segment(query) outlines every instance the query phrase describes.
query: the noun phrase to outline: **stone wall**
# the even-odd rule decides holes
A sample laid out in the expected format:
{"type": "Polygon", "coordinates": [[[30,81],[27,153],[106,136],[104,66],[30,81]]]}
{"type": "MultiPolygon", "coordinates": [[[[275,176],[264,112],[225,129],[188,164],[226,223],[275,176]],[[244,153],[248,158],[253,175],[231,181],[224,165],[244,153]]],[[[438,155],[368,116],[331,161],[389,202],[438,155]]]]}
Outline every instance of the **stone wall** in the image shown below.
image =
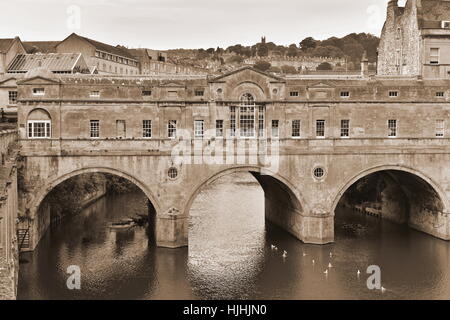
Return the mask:
{"type": "Polygon", "coordinates": [[[18,244],[16,232],[18,209],[17,176],[16,157],[17,151],[13,149],[13,143],[16,139],[16,130],[0,133],[0,150],[3,156],[3,163],[0,167],[0,300],[9,299],[15,299],[17,291],[18,271],[18,244]]]}
{"type": "Polygon", "coordinates": [[[378,65],[378,75],[401,75],[418,76],[421,72],[420,67],[421,63],[421,40],[417,14],[417,5],[415,0],[408,0],[405,7],[398,7],[398,1],[390,1],[388,5],[386,21],[382,31],[379,48],[378,65]]]}

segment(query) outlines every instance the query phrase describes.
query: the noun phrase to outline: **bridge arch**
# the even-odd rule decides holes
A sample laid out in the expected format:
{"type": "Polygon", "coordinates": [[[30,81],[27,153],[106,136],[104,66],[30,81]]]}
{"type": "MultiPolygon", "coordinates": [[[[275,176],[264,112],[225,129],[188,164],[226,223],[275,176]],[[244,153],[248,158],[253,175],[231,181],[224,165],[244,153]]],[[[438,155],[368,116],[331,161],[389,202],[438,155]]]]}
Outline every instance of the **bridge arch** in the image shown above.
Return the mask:
{"type": "Polygon", "coordinates": [[[342,186],[340,187],[338,192],[333,201],[330,212],[334,213],[342,197],[348,189],[358,181],[363,178],[368,176],[374,173],[386,171],[398,171],[408,173],[414,176],[419,178],[428,184],[438,195],[443,204],[445,212],[449,212],[450,205],[449,200],[444,191],[434,180],[423,173],[419,170],[407,166],[399,165],[380,165],[382,166],[377,166],[363,170],[353,177],[342,186]]]}
{"type": "Polygon", "coordinates": [[[66,174],[62,175],[48,183],[45,187],[41,188],[40,190],[31,202],[29,209],[31,209],[32,217],[36,214],[39,207],[42,202],[48,194],[52,190],[57,186],[63,182],[69,179],[82,174],[97,173],[103,173],[115,175],[123,178],[133,183],[142,190],[148,198],[154,207],[157,213],[159,213],[160,205],[157,199],[143,182],[131,175],[120,170],[110,168],[106,167],[88,167],[86,168],[78,169],[66,174]]]}
{"type": "Polygon", "coordinates": [[[202,180],[194,187],[194,191],[190,194],[184,207],[184,211],[183,212],[185,216],[189,216],[189,212],[194,201],[204,187],[227,175],[237,172],[244,172],[251,173],[258,181],[267,194],[267,183],[277,183],[279,188],[282,188],[286,195],[288,200],[291,202],[292,208],[298,212],[309,212],[308,206],[305,200],[301,194],[297,189],[290,181],[278,174],[256,166],[239,166],[221,170],[213,174],[202,180]],[[271,181],[264,180],[265,178],[271,181]]]}

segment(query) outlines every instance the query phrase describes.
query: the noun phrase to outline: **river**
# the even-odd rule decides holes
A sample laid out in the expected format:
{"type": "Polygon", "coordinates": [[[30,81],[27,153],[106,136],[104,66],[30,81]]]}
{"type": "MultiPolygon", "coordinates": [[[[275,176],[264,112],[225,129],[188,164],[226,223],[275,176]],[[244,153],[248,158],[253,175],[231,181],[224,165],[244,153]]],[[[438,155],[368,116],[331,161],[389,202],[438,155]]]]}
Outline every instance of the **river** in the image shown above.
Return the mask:
{"type": "Polygon", "coordinates": [[[304,244],[278,228],[264,224],[264,192],[252,177],[241,174],[223,177],[203,190],[194,202],[190,213],[189,248],[175,249],[157,248],[151,243],[145,229],[137,227],[127,231],[118,232],[109,230],[107,224],[118,219],[146,211],[146,197],[141,193],[104,197],[75,217],[70,218],[48,231],[34,253],[21,254],[18,299],[403,299],[450,299],[450,243],[432,237],[409,228],[341,209],[336,214],[336,240],[334,244],[319,246],[304,244]],[[366,271],[371,264],[381,267],[381,280],[385,291],[368,289],[366,282],[369,276],[366,271]],[[68,276],[67,268],[72,265],[79,266],[81,271],[81,290],[68,290],[66,284],[68,276]],[[356,233],[350,226],[360,226],[356,233]],[[282,257],[283,250],[287,251],[287,259],[282,257]],[[277,246],[278,251],[272,250],[271,245],[277,246]]]}

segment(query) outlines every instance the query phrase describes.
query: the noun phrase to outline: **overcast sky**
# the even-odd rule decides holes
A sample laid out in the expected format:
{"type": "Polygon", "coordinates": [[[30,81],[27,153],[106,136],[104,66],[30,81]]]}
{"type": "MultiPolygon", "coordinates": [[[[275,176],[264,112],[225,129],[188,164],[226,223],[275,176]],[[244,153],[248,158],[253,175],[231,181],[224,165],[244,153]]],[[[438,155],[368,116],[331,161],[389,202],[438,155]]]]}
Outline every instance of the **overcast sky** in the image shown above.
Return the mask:
{"type": "Polygon", "coordinates": [[[245,45],[256,44],[264,34],[269,41],[285,45],[298,42],[310,35],[317,39],[323,39],[333,36],[341,36],[354,32],[368,32],[379,35],[386,15],[387,0],[1,0],[0,23],[0,38],[8,38],[18,35],[24,41],[51,40],[62,40],[73,32],[114,45],[121,44],[131,47],[145,47],[157,49],[226,47],[238,43],[245,45]]]}

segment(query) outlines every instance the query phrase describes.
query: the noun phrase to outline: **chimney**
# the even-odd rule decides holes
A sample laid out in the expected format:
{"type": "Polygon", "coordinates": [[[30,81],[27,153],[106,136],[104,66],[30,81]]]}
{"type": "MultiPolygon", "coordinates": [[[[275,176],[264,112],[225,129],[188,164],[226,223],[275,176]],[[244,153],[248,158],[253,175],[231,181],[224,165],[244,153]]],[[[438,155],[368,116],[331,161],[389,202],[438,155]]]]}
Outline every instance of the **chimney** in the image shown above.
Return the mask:
{"type": "Polygon", "coordinates": [[[368,77],[369,75],[369,61],[367,57],[367,53],[365,50],[361,61],[361,75],[364,77],[368,77]]]}
{"type": "Polygon", "coordinates": [[[398,11],[398,0],[390,0],[388,4],[387,11],[387,21],[394,21],[398,11]]]}

